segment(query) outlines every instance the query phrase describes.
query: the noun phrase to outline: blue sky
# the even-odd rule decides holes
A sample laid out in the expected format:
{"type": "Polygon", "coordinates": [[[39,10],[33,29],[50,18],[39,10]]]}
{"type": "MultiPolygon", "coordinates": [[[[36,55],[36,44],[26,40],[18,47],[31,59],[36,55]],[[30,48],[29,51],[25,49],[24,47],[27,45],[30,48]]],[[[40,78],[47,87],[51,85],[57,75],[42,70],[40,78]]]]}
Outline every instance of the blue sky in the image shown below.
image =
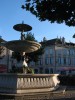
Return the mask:
{"type": "Polygon", "coordinates": [[[24,4],[25,0],[0,0],[0,36],[7,41],[13,40],[17,40],[20,39],[20,32],[14,30],[13,27],[16,24],[22,23],[23,20],[25,24],[28,24],[32,26],[32,28],[31,32],[35,34],[34,35],[37,41],[38,40],[39,42],[44,38],[42,37],[46,37],[47,40],[55,38],[58,36],[60,39],[60,35],[62,37],[65,37],[65,39],[68,43],[69,41],[71,42],[75,42],[75,38],[74,40],[72,37],[75,32],[75,27],[71,27],[67,26],[64,24],[59,24],[55,23],[51,24],[49,21],[45,21],[41,22],[37,19],[39,18],[37,18],[29,12],[25,10],[21,9],[21,5],[24,4]]]}

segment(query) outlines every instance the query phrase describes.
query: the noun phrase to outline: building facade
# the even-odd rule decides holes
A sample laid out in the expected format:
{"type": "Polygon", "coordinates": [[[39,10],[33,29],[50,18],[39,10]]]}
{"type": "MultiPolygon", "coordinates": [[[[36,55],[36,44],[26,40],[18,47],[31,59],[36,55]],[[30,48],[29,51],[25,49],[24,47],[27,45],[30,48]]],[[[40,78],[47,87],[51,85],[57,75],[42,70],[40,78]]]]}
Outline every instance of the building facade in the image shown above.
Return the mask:
{"type": "Polygon", "coordinates": [[[31,62],[30,64],[34,69],[35,73],[44,73],[48,74],[51,73],[49,74],[53,73],[57,73],[66,74],[66,72],[70,73],[75,70],[75,44],[73,43],[69,43],[65,42],[65,40],[63,37],[62,39],[60,38],[61,39],[55,38],[57,39],[48,40],[44,42],[41,43],[42,45],[45,44],[44,53],[42,56],[40,56],[37,63],[31,62]]]}
{"type": "Polygon", "coordinates": [[[11,61],[12,51],[3,46],[2,43],[7,42],[0,37],[0,47],[4,48],[3,49],[1,54],[0,55],[0,72],[5,72],[10,70],[11,68],[11,61]]]}
{"type": "MultiPolygon", "coordinates": [[[[37,74],[39,73],[43,74],[43,73],[47,74],[58,73],[65,74],[67,70],[69,74],[70,73],[75,70],[75,44],[73,43],[69,43],[65,42],[65,39],[63,38],[54,38],[56,39],[46,40],[42,42],[41,41],[41,45],[44,45],[44,53],[40,56],[39,57],[38,61],[36,63],[32,61],[33,62],[30,62],[29,66],[33,68],[35,73],[37,74]]],[[[8,70],[11,70],[12,68],[13,61],[12,56],[12,51],[4,47],[4,51],[3,52],[0,56],[0,64],[2,64],[6,65],[8,70]]]]}

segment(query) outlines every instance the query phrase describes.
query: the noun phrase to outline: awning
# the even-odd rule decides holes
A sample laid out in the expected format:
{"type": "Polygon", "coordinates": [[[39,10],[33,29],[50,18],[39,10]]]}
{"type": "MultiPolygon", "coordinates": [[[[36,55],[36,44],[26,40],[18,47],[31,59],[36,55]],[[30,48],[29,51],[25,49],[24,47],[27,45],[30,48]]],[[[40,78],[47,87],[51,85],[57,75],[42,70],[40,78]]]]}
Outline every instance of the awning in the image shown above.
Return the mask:
{"type": "Polygon", "coordinates": [[[64,69],[64,67],[57,70],[62,71],[75,71],[75,68],[73,67],[65,67],[64,69]]]}
{"type": "Polygon", "coordinates": [[[7,66],[3,64],[0,64],[0,72],[7,72],[7,66]]]}

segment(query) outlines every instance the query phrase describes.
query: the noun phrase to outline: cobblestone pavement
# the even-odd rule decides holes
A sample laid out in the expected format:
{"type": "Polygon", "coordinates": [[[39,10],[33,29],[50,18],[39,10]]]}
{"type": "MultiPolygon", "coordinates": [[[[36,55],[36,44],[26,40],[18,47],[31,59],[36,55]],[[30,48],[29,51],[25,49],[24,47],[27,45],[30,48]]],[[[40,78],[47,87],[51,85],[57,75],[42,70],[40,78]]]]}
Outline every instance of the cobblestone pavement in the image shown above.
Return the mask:
{"type": "Polygon", "coordinates": [[[49,94],[49,100],[75,100],[75,86],[67,86],[65,92],[59,93],[61,92],[57,93],[55,93],[51,94],[53,93],[49,94]]]}
{"type": "MultiPolygon", "coordinates": [[[[66,89],[66,91],[63,90],[62,92],[61,89],[57,91],[51,92],[35,93],[25,94],[20,95],[22,94],[17,95],[15,99],[13,98],[7,99],[6,98],[6,97],[4,97],[4,94],[1,99],[0,97],[0,100],[75,100],[75,86],[67,86],[66,89]]],[[[5,96],[7,96],[7,97],[7,98],[11,95],[8,95],[8,96],[6,94],[5,96]]],[[[0,95],[1,95],[1,94],[0,93],[0,95]]]]}
{"type": "Polygon", "coordinates": [[[51,94],[47,93],[49,94],[42,94],[41,96],[41,94],[33,96],[29,97],[31,96],[26,97],[25,95],[25,100],[75,100],[75,91],[67,91],[63,94],[64,93],[55,94],[49,93],[51,94]]]}
{"type": "Polygon", "coordinates": [[[66,91],[64,92],[59,92],[61,91],[55,92],[49,92],[40,94],[39,92],[39,94],[35,94],[33,97],[33,95],[27,96],[26,94],[25,98],[28,98],[24,100],[75,100],[75,87],[71,86],[70,87],[66,87],[66,91]]]}

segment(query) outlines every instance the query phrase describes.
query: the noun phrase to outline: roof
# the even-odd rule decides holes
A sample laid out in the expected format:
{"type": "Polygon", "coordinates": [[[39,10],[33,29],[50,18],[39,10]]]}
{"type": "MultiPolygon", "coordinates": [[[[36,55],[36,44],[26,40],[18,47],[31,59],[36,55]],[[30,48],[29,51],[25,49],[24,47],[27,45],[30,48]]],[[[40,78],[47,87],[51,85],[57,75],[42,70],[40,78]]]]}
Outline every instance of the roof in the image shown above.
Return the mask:
{"type": "Polygon", "coordinates": [[[64,42],[64,44],[61,42],[63,41],[59,38],[54,38],[56,39],[47,40],[43,42],[39,42],[43,45],[49,46],[52,45],[56,45],[61,44],[59,45],[63,44],[65,46],[65,45],[68,46],[75,46],[75,43],[69,42],[64,42]]]}
{"type": "Polygon", "coordinates": [[[42,45],[46,45],[46,46],[58,44],[56,43],[61,44],[62,44],[61,40],[57,38],[54,39],[48,40],[47,40],[43,42],[41,42],[42,45]]]}
{"type": "Polygon", "coordinates": [[[0,37],[0,42],[7,42],[3,39],[2,39],[1,35],[0,37]]]}

